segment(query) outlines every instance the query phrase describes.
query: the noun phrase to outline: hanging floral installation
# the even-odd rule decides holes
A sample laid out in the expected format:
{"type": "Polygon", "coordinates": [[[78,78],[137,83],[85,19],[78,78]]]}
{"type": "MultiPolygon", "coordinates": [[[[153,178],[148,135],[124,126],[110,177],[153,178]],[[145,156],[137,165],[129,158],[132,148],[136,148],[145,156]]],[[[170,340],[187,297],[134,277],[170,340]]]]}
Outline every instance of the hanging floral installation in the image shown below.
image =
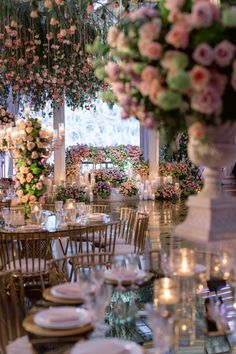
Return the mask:
{"type": "Polygon", "coordinates": [[[90,43],[98,36],[103,37],[106,33],[109,20],[105,26],[105,21],[108,11],[104,5],[99,12],[92,11],[91,4],[89,0],[73,0],[69,1],[53,0],[37,1],[1,0],[0,7],[0,45],[1,49],[0,56],[0,101],[5,104],[11,86],[14,100],[23,99],[30,102],[32,107],[36,110],[42,109],[47,101],[51,101],[53,106],[62,103],[65,97],[67,105],[73,108],[79,107],[91,108],[93,99],[97,97],[97,93],[102,84],[95,76],[90,59],[86,52],[86,45],[90,43]]]}
{"type": "Polygon", "coordinates": [[[15,116],[12,114],[6,111],[3,107],[3,106],[0,105],[0,126],[5,125],[14,125],[15,123],[15,116]]]}
{"type": "Polygon", "coordinates": [[[15,167],[16,175],[14,175],[16,192],[18,199],[18,203],[24,205],[25,214],[29,214],[32,206],[37,200],[42,204],[44,201],[44,195],[46,191],[46,182],[47,168],[45,163],[50,156],[52,139],[49,135],[47,131],[42,129],[41,120],[29,117],[25,120],[19,121],[20,129],[25,132],[23,136],[19,138],[18,147],[14,154],[16,159],[15,167]]]}

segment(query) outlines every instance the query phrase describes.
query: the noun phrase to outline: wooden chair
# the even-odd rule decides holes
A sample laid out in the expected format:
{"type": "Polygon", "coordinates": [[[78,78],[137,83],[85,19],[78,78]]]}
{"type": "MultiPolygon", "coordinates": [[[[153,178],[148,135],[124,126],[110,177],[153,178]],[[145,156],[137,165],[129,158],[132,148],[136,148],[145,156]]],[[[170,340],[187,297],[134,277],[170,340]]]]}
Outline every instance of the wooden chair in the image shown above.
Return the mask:
{"type": "Polygon", "coordinates": [[[20,273],[10,272],[0,272],[0,354],[6,354],[6,347],[8,343],[23,335],[23,330],[21,326],[23,318],[25,317],[24,292],[23,283],[22,278],[20,273]]]}
{"type": "Polygon", "coordinates": [[[116,244],[115,250],[115,254],[118,255],[123,255],[131,253],[140,254],[142,254],[144,250],[147,231],[148,227],[149,217],[148,215],[144,216],[137,216],[135,222],[133,231],[130,234],[132,238],[130,240],[129,238],[129,243],[123,244],[116,244]]]}
{"type": "Polygon", "coordinates": [[[115,222],[113,223],[86,227],[79,229],[81,230],[76,230],[75,234],[70,234],[69,239],[68,251],[67,255],[81,255],[85,254],[88,256],[83,258],[83,262],[82,267],[87,266],[88,267],[93,266],[97,264],[102,265],[109,267],[111,263],[111,260],[114,255],[116,240],[120,232],[120,222],[115,222]]]}
{"type": "Polygon", "coordinates": [[[96,204],[92,204],[90,205],[91,209],[91,213],[105,213],[105,214],[109,213],[109,206],[105,204],[100,204],[102,205],[96,204]]]}
{"type": "Polygon", "coordinates": [[[19,232],[0,232],[0,270],[5,271],[21,271],[25,287],[35,287],[41,285],[42,289],[44,286],[43,278],[48,274],[47,260],[51,258],[51,246],[50,233],[46,232],[27,232],[23,233],[19,232]]]}

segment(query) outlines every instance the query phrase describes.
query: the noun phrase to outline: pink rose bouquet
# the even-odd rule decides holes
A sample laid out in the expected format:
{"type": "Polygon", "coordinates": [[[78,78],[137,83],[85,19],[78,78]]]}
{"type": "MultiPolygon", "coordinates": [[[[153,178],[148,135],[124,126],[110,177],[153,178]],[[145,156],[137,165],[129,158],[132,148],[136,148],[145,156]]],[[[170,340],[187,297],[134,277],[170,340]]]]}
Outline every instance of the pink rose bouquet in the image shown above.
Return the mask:
{"type": "Polygon", "coordinates": [[[192,1],[188,0],[163,0],[158,3],[157,9],[150,9],[146,7],[133,11],[123,18],[119,24],[110,28],[106,45],[97,41],[89,49],[93,55],[99,55],[99,60],[95,61],[96,72],[111,87],[110,91],[104,92],[103,96],[105,100],[118,103],[123,109],[122,117],[127,118],[134,115],[146,128],[160,128],[164,126],[173,134],[195,121],[200,121],[205,125],[235,121],[236,113],[235,105],[236,91],[236,7],[225,5],[221,8],[209,0],[192,1]]]}
{"type": "Polygon", "coordinates": [[[49,156],[49,151],[51,139],[41,128],[41,121],[36,118],[29,117],[27,120],[22,120],[19,124],[25,133],[20,144],[19,143],[17,152],[19,157],[16,163],[16,185],[19,202],[24,205],[25,214],[30,213],[31,205],[37,201],[41,202],[46,191],[45,177],[48,175],[47,166],[45,163],[49,156]]]}

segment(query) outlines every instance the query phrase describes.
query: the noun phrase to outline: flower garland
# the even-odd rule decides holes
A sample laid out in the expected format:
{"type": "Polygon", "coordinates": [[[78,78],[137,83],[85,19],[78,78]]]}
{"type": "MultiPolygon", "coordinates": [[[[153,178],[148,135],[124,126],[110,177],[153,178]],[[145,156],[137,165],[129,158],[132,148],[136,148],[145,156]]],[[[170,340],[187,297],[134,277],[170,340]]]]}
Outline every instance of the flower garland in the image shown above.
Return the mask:
{"type": "Polygon", "coordinates": [[[129,180],[125,182],[123,182],[120,186],[119,191],[122,195],[126,197],[126,196],[130,197],[135,196],[137,195],[139,190],[138,189],[136,186],[136,185],[135,181],[129,180]]]}
{"type": "Polygon", "coordinates": [[[51,139],[48,135],[47,131],[42,129],[41,124],[41,120],[37,118],[32,118],[30,117],[25,120],[21,120],[19,123],[20,129],[24,132],[24,136],[18,139],[18,148],[15,153],[17,160],[15,169],[16,173],[14,177],[16,182],[15,187],[17,190],[18,202],[24,205],[25,214],[30,214],[31,206],[37,201],[44,203],[44,196],[46,189],[45,177],[47,174],[47,169],[45,163],[49,157],[50,153],[50,149],[51,139]]]}
{"type": "Polygon", "coordinates": [[[144,7],[130,13],[117,27],[113,26],[109,30],[106,44],[96,41],[90,49],[91,53],[99,56],[99,61],[95,61],[96,73],[111,86],[111,90],[102,95],[109,102],[117,102],[123,109],[122,117],[136,116],[143,125],[150,128],[160,128],[164,126],[172,135],[190,123],[197,120],[207,124],[214,124],[218,122],[235,121],[236,117],[234,105],[236,98],[236,60],[235,56],[236,34],[236,11],[234,6],[223,5],[222,9],[211,1],[205,0],[194,1],[188,0],[164,0],[159,3],[159,12],[153,9],[144,7]],[[100,60],[103,55],[104,60],[100,60]]]}
{"type": "Polygon", "coordinates": [[[128,145],[123,145],[103,147],[95,147],[84,144],[77,144],[66,149],[66,166],[67,176],[71,176],[76,177],[78,174],[78,165],[85,161],[91,162],[92,164],[104,163],[108,161],[122,170],[130,164],[134,169],[138,166],[147,166],[147,163],[144,161],[143,152],[138,146],[128,145]]]}

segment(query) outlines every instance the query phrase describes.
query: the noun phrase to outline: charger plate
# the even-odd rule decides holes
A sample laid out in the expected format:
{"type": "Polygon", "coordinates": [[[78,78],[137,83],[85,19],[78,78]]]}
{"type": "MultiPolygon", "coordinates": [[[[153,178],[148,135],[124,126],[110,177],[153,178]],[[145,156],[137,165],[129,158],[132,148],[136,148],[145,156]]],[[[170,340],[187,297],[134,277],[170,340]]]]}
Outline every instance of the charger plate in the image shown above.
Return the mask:
{"type": "Polygon", "coordinates": [[[92,331],[93,327],[92,323],[88,323],[83,326],[69,329],[62,329],[58,330],[43,328],[39,326],[35,323],[33,317],[34,319],[35,314],[34,314],[27,316],[24,320],[22,324],[24,329],[28,332],[32,334],[44,337],[52,337],[56,338],[57,337],[81,335],[85,334],[92,331]]]}
{"type": "Polygon", "coordinates": [[[45,289],[42,295],[45,300],[58,304],[71,305],[80,305],[84,303],[84,301],[81,297],[79,300],[79,298],[75,300],[76,299],[65,299],[57,297],[51,294],[51,288],[47,288],[49,289],[45,289]]]}

